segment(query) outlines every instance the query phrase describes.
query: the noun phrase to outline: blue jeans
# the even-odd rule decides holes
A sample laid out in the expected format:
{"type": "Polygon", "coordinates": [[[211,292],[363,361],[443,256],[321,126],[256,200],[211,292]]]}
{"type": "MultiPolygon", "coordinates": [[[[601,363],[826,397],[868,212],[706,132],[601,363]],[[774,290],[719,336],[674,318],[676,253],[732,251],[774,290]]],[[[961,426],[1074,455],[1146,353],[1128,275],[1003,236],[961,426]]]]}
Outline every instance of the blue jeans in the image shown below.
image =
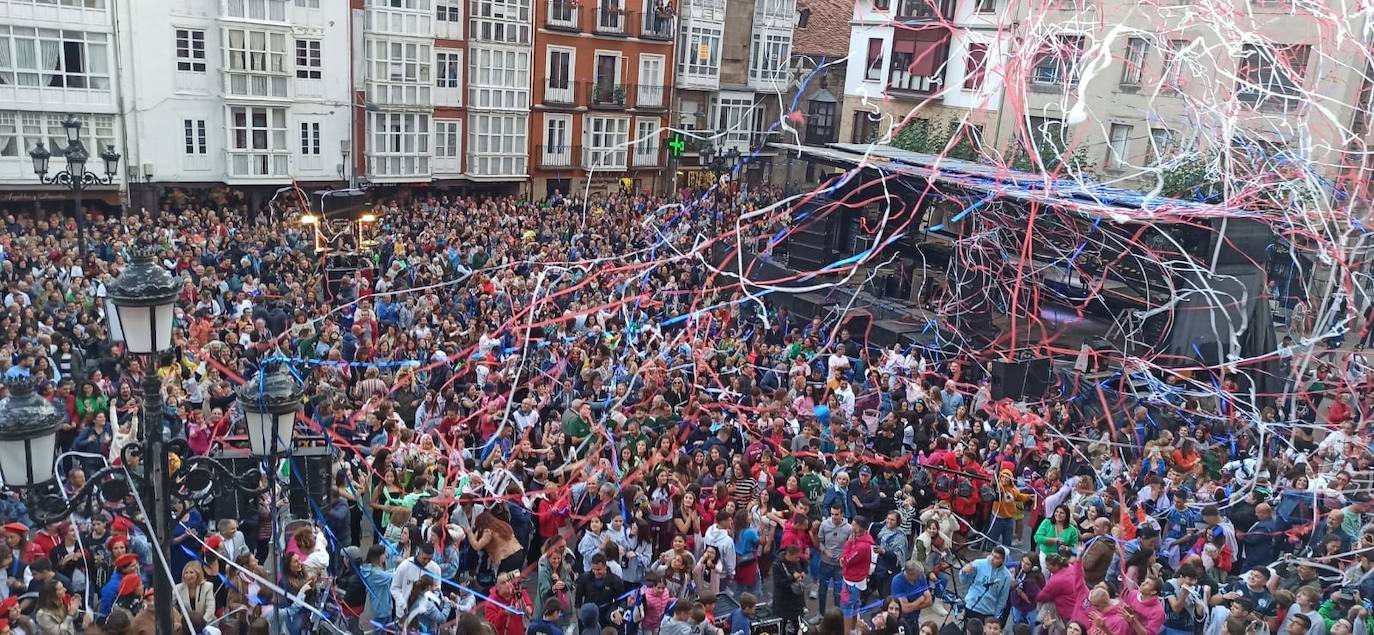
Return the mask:
{"type": "MultiPolygon", "coordinates": [[[[988,538],[992,543],[1003,546],[1009,551],[1012,547],[1016,522],[1014,518],[1002,518],[994,516],[988,532],[988,538]]],[[[988,545],[990,550],[992,545],[988,545]]]]}
{"type": "Polygon", "coordinates": [[[818,604],[820,614],[824,615],[827,605],[827,593],[833,589],[836,605],[842,605],[841,591],[843,587],[842,571],[838,563],[833,564],[821,562],[819,566],[818,588],[818,604]]]}
{"type": "Polygon", "coordinates": [[[1034,626],[1036,625],[1036,609],[1034,608],[1023,610],[1013,606],[1010,610],[1010,621],[1009,625],[1024,624],[1034,626]]]}

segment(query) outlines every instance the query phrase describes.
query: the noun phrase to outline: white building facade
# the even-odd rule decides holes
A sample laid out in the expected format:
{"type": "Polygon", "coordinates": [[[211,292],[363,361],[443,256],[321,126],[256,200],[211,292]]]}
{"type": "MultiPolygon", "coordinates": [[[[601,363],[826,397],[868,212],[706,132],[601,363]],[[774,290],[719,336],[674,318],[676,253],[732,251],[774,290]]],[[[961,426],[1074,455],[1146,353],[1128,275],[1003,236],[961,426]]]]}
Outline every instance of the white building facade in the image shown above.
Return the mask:
{"type": "Polygon", "coordinates": [[[347,156],[351,149],[350,106],[350,12],[344,3],[320,0],[119,0],[117,20],[120,36],[119,83],[126,97],[127,161],[160,184],[224,183],[233,186],[281,186],[292,182],[341,182],[350,178],[347,156]]]}
{"type": "MultiPolygon", "coordinates": [[[[28,191],[30,199],[67,197],[64,189],[40,187],[28,153],[41,141],[53,154],[51,170],[56,171],[66,167],[59,153],[67,144],[62,122],[69,113],[83,121],[82,138],[92,158],[86,169],[103,174],[103,167],[96,155],[109,144],[123,154],[123,138],[119,118],[120,87],[115,80],[114,14],[108,0],[70,0],[62,3],[27,0],[0,0],[0,191],[28,191]],[[48,188],[52,193],[34,194],[48,188]]],[[[118,200],[112,186],[105,199],[118,200]]],[[[100,196],[100,188],[87,196],[100,196]]]]}

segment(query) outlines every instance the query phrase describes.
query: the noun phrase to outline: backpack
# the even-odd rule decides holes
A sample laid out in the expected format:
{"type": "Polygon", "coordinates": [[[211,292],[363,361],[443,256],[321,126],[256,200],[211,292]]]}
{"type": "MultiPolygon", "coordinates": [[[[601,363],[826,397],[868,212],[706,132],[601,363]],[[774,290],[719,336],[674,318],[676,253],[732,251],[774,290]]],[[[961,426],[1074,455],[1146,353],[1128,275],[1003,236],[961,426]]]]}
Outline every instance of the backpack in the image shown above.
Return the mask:
{"type": "Polygon", "coordinates": [[[343,590],[343,599],[345,604],[355,607],[360,607],[364,605],[367,599],[367,589],[357,571],[356,566],[350,566],[337,583],[339,588],[343,590]]]}
{"type": "Polygon", "coordinates": [[[967,479],[960,479],[957,485],[956,493],[959,498],[971,498],[974,492],[972,483],[967,479]]]}

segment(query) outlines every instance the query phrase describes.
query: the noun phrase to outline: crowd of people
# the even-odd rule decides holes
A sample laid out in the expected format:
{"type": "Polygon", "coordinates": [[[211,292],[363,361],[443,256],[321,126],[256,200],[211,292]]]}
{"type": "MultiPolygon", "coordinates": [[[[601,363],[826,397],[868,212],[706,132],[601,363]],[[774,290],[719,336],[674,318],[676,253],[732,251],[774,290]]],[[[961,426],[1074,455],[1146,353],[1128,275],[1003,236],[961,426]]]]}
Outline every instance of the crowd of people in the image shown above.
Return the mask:
{"type": "MultiPolygon", "coordinates": [[[[327,495],[294,518],[287,511],[301,484],[270,488],[240,516],[177,504],[171,543],[175,619],[181,632],[256,633],[338,632],[644,635],[917,633],[1364,634],[1374,627],[1374,550],[1366,427],[1369,390],[1341,369],[1342,355],[1314,359],[1295,344],[1283,355],[1292,398],[1240,404],[1232,378],[1220,378],[1221,394],[1162,381],[1146,396],[1061,389],[1047,402],[1022,408],[994,399],[979,353],[875,347],[843,323],[798,317],[764,299],[746,297],[709,251],[774,236],[789,223],[786,213],[749,214],[775,201],[769,190],[719,195],[687,207],[669,198],[620,193],[548,200],[420,194],[379,201],[376,231],[359,245],[372,266],[332,281],[298,205],[254,213],[228,190],[195,195],[175,191],[158,210],[91,216],[82,260],[73,219],[55,214],[9,212],[0,241],[0,372],[16,386],[29,383],[65,415],[58,447],[61,485],[73,492],[95,471],[118,462],[146,430],[184,438],[195,454],[240,444],[244,425],[232,390],[269,362],[289,364],[304,384],[302,438],[318,438],[332,453],[327,495]],[[183,280],[171,353],[150,361],[128,355],[105,327],[103,297],[136,245],[157,245],[163,264],[183,280]],[[144,374],[163,377],[163,421],[141,422],[144,374]]],[[[0,505],[0,634],[152,633],[158,543],[139,507],[115,502],[62,522],[34,527],[21,492],[6,491],[0,505]]]]}

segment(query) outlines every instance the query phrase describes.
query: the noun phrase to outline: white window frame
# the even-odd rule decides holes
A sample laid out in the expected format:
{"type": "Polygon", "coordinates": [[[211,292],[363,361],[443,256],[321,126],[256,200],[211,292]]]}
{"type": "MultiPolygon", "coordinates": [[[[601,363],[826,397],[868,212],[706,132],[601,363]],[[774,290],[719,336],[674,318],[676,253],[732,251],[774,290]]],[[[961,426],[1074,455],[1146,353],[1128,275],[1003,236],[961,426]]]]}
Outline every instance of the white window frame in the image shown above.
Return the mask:
{"type": "Polygon", "coordinates": [[[183,119],[183,134],[184,138],[183,149],[183,155],[200,157],[208,155],[208,122],[203,119],[183,119]]]}
{"type": "Polygon", "coordinates": [[[469,135],[467,173],[476,176],[523,176],[527,173],[528,151],[527,139],[528,114],[513,112],[469,112],[468,122],[469,135]]]}
{"type": "Polygon", "coordinates": [[[747,145],[751,139],[752,130],[750,124],[755,103],[751,98],[735,97],[723,97],[717,96],[712,98],[712,109],[711,128],[721,135],[725,143],[743,144],[747,145]]]}
{"type": "Polygon", "coordinates": [[[375,7],[398,9],[403,9],[415,11],[429,11],[431,7],[431,0],[368,0],[368,6],[375,7]]]}
{"type": "Polygon", "coordinates": [[[289,172],[289,160],[290,150],[287,139],[287,109],[283,107],[255,106],[228,106],[227,113],[229,175],[239,178],[257,178],[286,176],[289,172]],[[260,114],[264,116],[263,124],[259,125],[256,118],[260,114]],[[244,115],[240,124],[239,112],[244,115]]]}
{"type": "Polygon", "coordinates": [[[461,89],[464,66],[463,50],[454,48],[436,48],[435,79],[437,88],[454,89],[461,89]]]}
{"type": "Polygon", "coordinates": [[[659,148],[661,133],[661,124],[658,118],[636,117],[634,121],[634,135],[632,139],[634,149],[632,165],[636,167],[656,167],[658,163],[659,148]]]}
{"type": "Polygon", "coordinates": [[[1148,41],[1140,37],[1129,37],[1127,41],[1125,53],[1123,57],[1123,69],[1120,84],[1126,86],[1139,86],[1142,78],[1144,66],[1149,48],[1148,41]]]}
{"type": "Polygon", "coordinates": [[[378,177],[411,177],[426,176],[430,174],[432,119],[428,113],[384,112],[369,112],[367,117],[369,138],[368,151],[368,174],[378,177]]]}
{"type": "Polygon", "coordinates": [[[223,14],[225,18],[258,21],[287,22],[287,0],[224,0],[223,14]]]}
{"type": "Polygon", "coordinates": [[[294,0],[294,4],[297,8],[308,9],[321,9],[321,0],[294,0]]]}
{"type": "Polygon", "coordinates": [[[317,39],[297,39],[294,46],[295,58],[295,75],[297,79],[322,80],[322,41],[317,39]]]}
{"type": "Polygon", "coordinates": [[[108,34],[70,30],[42,29],[31,27],[0,25],[0,85],[12,85],[73,90],[107,91],[111,88],[110,43],[108,34]],[[79,52],[76,60],[70,59],[67,53],[67,45],[77,43],[79,52]]]}
{"type": "Polygon", "coordinates": [[[287,35],[279,31],[245,28],[227,28],[223,30],[224,44],[225,93],[231,96],[284,98],[290,96],[287,79],[291,76],[286,66],[287,52],[287,35]]]}
{"type": "Polygon", "coordinates": [[[719,79],[720,73],[720,59],[723,34],[723,25],[684,21],[682,41],[686,44],[681,47],[678,72],[681,75],[703,78],[719,79]],[[703,44],[706,48],[707,56],[703,60],[700,55],[703,44]]]}
{"type": "Polygon", "coordinates": [[[527,46],[531,44],[531,9],[530,0],[470,0],[469,19],[471,24],[469,36],[472,40],[503,44],[523,45],[527,46]]]}
{"type": "Polygon", "coordinates": [[[572,116],[568,114],[545,113],[543,117],[544,127],[540,138],[545,154],[563,155],[569,152],[573,146],[572,131],[572,116]],[[552,143],[549,132],[554,128],[560,128],[562,132],[562,143],[552,143]],[[554,126],[549,125],[556,122],[560,125],[554,126]],[[556,150],[549,150],[553,146],[556,150]]]}
{"type": "Polygon", "coordinates": [[[318,157],[322,155],[322,124],[318,121],[299,121],[300,139],[300,154],[303,156],[309,156],[318,157]]]}
{"type": "Polygon", "coordinates": [[[435,37],[446,39],[462,39],[466,21],[465,0],[435,0],[435,37]]]}
{"type": "Polygon", "coordinates": [[[1106,169],[1119,170],[1128,166],[1130,137],[1134,127],[1128,124],[1110,123],[1107,148],[1106,169]]]}
{"type": "Polygon", "coordinates": [[[19,134],[18,119],[17,113],[13,111],[0,111],[0,157],[16,158],[26,154],[31,148],[24,148],[22,138],[19,134]]]}
{"type": "Polygon", "coordinates": [[[176,67],[179,72],[205,73],[207,69],[206,44],[206,31],[200,29],[176,28],[174,32],[176,67]]]}
{"type": "Polygon", "coordinates": [[[461,159],[462,153],[462,120],[456,119],[435,119],[435,129],[434,158],[439,159],[461,159]]]}
{"type": "Polygon", "coordinates": [[[527,111],[529,107],[530,64],[531,50],[527,48],[473,46],[469,48],[469,64],[473,67],[468,75],[469,91],[469,107],[482,109],[527,111]]]}
{"type": "Polygon", "coordinates": [[[1173,153],[1177,145],[1177,136],[1174,130],[1164,127],[1152,127],[1150,131],[1151,153],[1154,165],[1160,165],[1166,162],[1173,153]]]}
{"type": "Polygon", "coordinates": [[[749,76],[752,81],[773,84],[786,81],[788,72],[791,46],[791,33],[754,30],[752,38],[750,58],[749,76]]]}
{"type": "Polygon", "coordinates": [[[556,103],[567,104],[575,103],[576,81],[575,73],[577,48],[548,45],[545,52],[545,70],[544,86],[546,98],[556,103]],[[554,68],[553,58],[556,53],[568,55],[568,61],[566,77],[567,86],[557,87],[552,85],[553,75],[550,71],[554,68]]]}
{"type": "Polygon", "coordinates": [[[667,62],[664,55],[644,53],[640,55],[637,73],[637,88],[636,105],[640,107],[647,107],[660,108],[666,105],[665,75],[667,62]],[[656,74],[653,68],[656,64],[656,74]]]}
{"type": "Polygon", "coordinates": [[[365,41],[365,59],[367,63],[368,91],[372,102],[380,104],[428,106],[432,104],[433,66],[435,57],[430,43],[411,39],[382,37],[368,37],[365,41]]]}
{"type": "Polygon", "coordinates": [[[584,153],[585,157],[584,167],[589,170],[622,170],[626,168],[629,149],[631,118],[623,116],[594,116],[588,115],[583,120],[584,153]]]}

